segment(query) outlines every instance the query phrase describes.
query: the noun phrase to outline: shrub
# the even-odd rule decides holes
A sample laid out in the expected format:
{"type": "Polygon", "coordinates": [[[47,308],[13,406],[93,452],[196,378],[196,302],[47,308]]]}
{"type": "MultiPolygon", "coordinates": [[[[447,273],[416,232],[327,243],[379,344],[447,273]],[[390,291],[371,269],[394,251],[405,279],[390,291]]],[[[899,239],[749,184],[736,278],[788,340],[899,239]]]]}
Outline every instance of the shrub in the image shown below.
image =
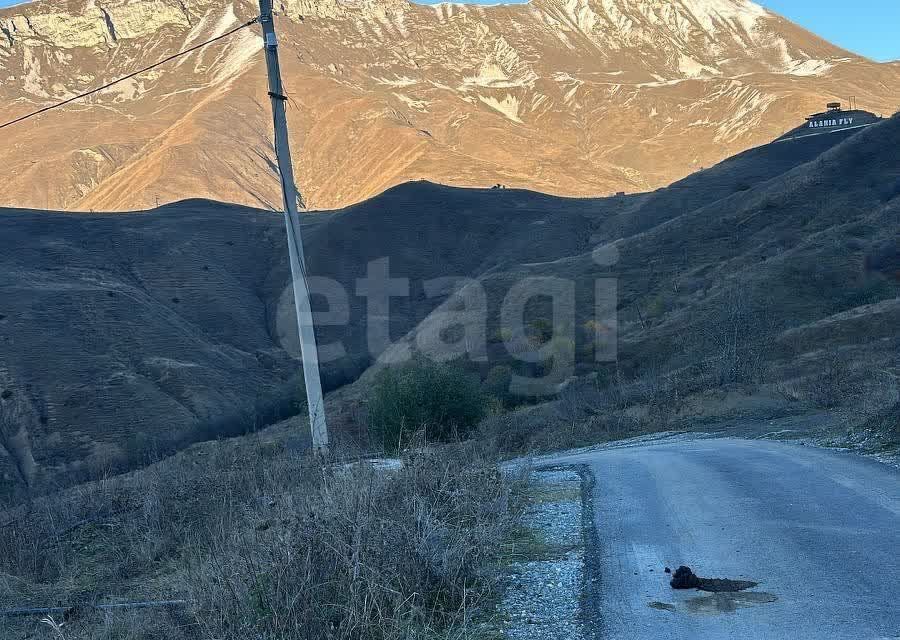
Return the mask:
{"type": "Polygon", "coordinates": [[[833,354],[822,362],[817,373],[807,380],[807,394],[810,401],[816,406],[821,408],[830,409],[840,406],[848,400],[848,396],[852,394],[851,375],[849,368],[844,360],[837,354],[833,354]]]}
{"type": "Polygon", "coordinates": [[[506,365],[496,365],[489,370],[484,383],[484,390],[499,401],[502,405],[507,406],[512,403],[513,399],[511,391],[511,387],[513,372],[510,366],[506,365]]]}
{"type": "Polygon", "coordinates": [[[395,368],[383,370],[377,377],[368,399],[369,425],[374,437],[389,451],[404,447],[417,433],[429,440],[448,441],[458,437],[465,438],[486,413],[486,399],[475,377],[467,373],[458,364],[430,362],[423,359],[395,368]]]}

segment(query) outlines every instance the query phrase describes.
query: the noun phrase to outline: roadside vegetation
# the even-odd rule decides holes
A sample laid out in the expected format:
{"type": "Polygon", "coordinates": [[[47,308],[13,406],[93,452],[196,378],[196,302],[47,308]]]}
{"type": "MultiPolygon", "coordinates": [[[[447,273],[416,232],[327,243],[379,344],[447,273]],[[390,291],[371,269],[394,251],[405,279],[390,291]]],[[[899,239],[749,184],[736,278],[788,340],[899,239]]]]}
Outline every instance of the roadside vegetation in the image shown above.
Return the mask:
{"type": "Polygon", "coordinates": [[[751,352],[745,361],[732,362],[732,356],[671,371],[653,370],[627,378],[611,364],[585,376],[571,379],[555,397],[538,404],[523,405],[489,416],[479,424],[477,435],[485,447],[506,456],[546,452],[593,445],[620,439],[668,431],[716,430],[729,423],[737,435],[764,435],[771,420],[815,414],[829,414],[835,424],[818,432],[799,432],[795,435],[817,437],[827,444],[858,447],[864,450],[900,453],[900,371],[899,366],[875,366],[864,363],[848,364],[827,356],[797,365],[758,361],[751,352]]]}
{"type": "Polygon", "coordinates": [[[57,631],[35,618],[2,618],[12,637],[86,639],[162,638],[257,639],[352,639],[456,637],[464,635],[473,618],[497,595],[502,542],[516,526],[519,479],[501,474],[495,461],[473,446],[453,445],[408,453],[399,468],[383,468],[366,463],[326,463],[290,453],[275,439],[256,436],[198,445],[140,471],[78,486],[5,511],[0,522],[0,607],[77,605],[57,631]],[[167,609],[102,614],[83,606],[96,602],[165,600],[185,599],[189,605],[167,609]]]}
{"type": "Polygon", "coordinates": [[[381,372],[368,390],[363,418],[370,448],[400,456],[401,465],[314,459],[295,446],[297,421],[242,437],[198,444],[138,470],[45,493],[0,509],[0,608],[72,605],[73,611],[42,623],[35,617],[2,619],[12,637],[82,639],[367,639],[454,638],[480,632],[503,596],[504,568],[513,547],[525,553],[521,516],[529,495],[524,479],[500,473],[497,462],[504,457],[591,444],[659,431],[703,428],[707,421],[749,412],[769,416],[824,410],[853,415],[862,435],[876,433],[880,448],[895,447],[898,439],[898,376],[892,367],[868,368],[825,357],[787,375],[765,347],[765,335],[726,324],[709,341],[719,345],[706,360],[674,371],[651,367],[627,377],[615,363],[596,365],[591,373],[569,380],[550,401],[528,403],[507,393],[512,367],[498,363],[481,372],[453,363],[414,362],[381,372]],[[184,599],[184,607],[99,614],[91,603],[184,599]]]}
{"type": "Polygon", "coordinates": [[[408,446],[413,440],[447,442],[467,438],[488,412],[489,396],[482,390],[479,378],[455,363],[437,363],[421,358],[401,366],[383,370],[378,374],[369,394],[367,405],[369,426],[374,440],[386,451],[395,452],[408,446]]]}

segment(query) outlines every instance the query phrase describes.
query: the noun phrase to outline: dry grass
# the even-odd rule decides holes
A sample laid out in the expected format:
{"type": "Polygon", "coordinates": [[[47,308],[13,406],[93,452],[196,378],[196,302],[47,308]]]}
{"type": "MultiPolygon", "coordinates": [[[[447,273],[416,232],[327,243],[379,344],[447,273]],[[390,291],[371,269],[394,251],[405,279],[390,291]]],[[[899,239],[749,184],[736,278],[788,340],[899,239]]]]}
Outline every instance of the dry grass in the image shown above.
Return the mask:
{"type": "MultiPolygon", "coordinates": [[[[481,424],[479,436],[502,455],[518,455],[581,447],[655,432],[721,428],[726,423],[735,435],[754,433],[771,419],[827,412],[840,417],[841,430],[866,433],[867,448],[900,444],[900,428],[897,424],[897,407],[900,402],[900,368],[896,358],[880,359],[868,352],[848,353],[825,350],[803,358],[787,359],[772,366],[756,358],[756,350],[730,348],[723,357],[711,357],[679,369],[667,371],[649,365],[638,377],[627,379],[614,371],[569,381],[559,395],[549,402],[490,417],[481,424]]],[[[832,435],[833,428],[824,426],[822,433],[809,435],[832,435]]]]}
{"type": "MultiPolygon", "coordinates": [[[[196,447],[139,472],[86,485],[0,513],[0,525],[14,519],[16,524],[0,527],[0,606],[38,606],[184,597],[192,603],[186,610],[100,614],[86,611],[57,630],[67,638],[211,638],[222,639],[415,638],[462,634],[482,605],[494,595],[502,540],[515,525],[514,482],[499,473],[494,462],[471,448],[456,446],[416,453],[399,469],[390,472],[367,465],[325,465],[289,454],[277,446],[239,440],[196,447]]],[[[21,622],[20,636],[48,638],[57,631],[35,619],[21,622]]]]}

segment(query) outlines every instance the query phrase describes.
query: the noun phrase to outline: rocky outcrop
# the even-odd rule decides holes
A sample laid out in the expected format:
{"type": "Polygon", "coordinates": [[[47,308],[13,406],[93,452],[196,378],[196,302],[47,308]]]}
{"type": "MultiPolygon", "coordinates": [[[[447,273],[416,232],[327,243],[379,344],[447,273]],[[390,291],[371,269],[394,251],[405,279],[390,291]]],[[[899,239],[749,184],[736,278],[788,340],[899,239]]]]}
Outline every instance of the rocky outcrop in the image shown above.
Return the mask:
{"type": "MultiPolygon", "coordinates": [[[[28,393],[7,370],[0,366],[0,454],[5,453],[12,462],[11,466],[19,476],[15,480],[22,482],[27,487],[33,486],[37,477],[37,468],[31,448],[29,430],[38,424],[38,414],[33,402],[28,393]]],[[[5,483],[9,482],[10,478],[4,478],[5,483]]]]}
{"type": "Polygon", "coordinates": [[[112,0],[103,4],[90,0],[77,12],[53,11],[48,3],[36,3],[15,9],[29,11],[0,17],[0,24],[11,48],[17,45],[35,47],[44,46],[62,49],[88,48],[114,45],[118,39],[138,39],[152,35],[167,26],[185,27],[190,26],[183,10],[178,4],[161,0],[141,0],[137,2],[125,0],[112,0]]]}

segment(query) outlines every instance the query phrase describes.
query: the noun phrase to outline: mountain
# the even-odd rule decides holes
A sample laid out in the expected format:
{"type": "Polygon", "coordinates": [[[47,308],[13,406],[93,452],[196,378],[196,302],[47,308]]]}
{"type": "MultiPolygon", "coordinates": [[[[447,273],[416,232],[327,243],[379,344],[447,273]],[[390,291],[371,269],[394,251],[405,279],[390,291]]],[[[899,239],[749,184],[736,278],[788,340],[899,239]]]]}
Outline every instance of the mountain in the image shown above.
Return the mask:
{"type": "MultiPolygon", "coordinates": [[[[487,186],[497,183],[560,195],[589,196],[654,189],[784,133],[829,101],[855,96],[860,109],[891,114],[900,102],[900,63],[880,64],[840,49],[747,0],[539,0],[517,5],[412,4],[404,0],[286,0],[277,3],[281,53],[298,181],[310,208],[329,209],[359,202],[402,182],[423,179],[458,186],[487,186]]],[[[115,211],[139,209],[188,197],[203,197],[274,209],[281,201],[275,172],[261,39],[255,26],[80,102],[5,129],[0,161],[4,167],[3,205],[46,209],[115,211]]],[[[245,0],[223,3],[200,0],[41,0],[0,10],[0,120],[6,120],[86,90],[223,33],[256,15],[255,4],[245,0]]]]}
{"type": "MultiPolygon", "coordinates": [[[[476,364],[483,376],[496,365],[518,366],[499,327],[500,301],[525,277],[556,277],[575,284],[575,321],[567,323],[578,375],[606,371],[591,351],[594,282],[614,277],[618,293],[618,374],[642,382],[662,373],[684,377],[697,389],[721,389],[734,382],[752,390],[831,373],[836,359],[845,373],[833,375],[842,397],[890,407],[886,396],[900,375],[900,249],[896,232],[900,222],[900,116],[866,129],[785,141],[752,149],[656,192],[599,199],[562,198],[523,190],[460,189],[424,182],[407,183],[346,209],[303,217],[309,273],[338,283],[346,293],[346,324],[320,324],[317,339],[330,355],[322,371],[326,387],[351,397],[357,375],[364,384],[396,348],[420,349],[443,314],[467,308],[461,285],[479,282],[487,294],[488,361],[476,364]],[[369,341],[369,331],[378,317],[359,294],[360,281],[381,258],[389,258],[392,278],[409,278],[409,295],[391,298],[389,334],[396,344],[388,352],[369,341]],[[446,277],[465,278],[437,291],[424,283],[446,277]],[[597,261],[597,250],[608,256],[613,246],[619,259],[597,261]]],[[[0,448],[0,474],[7,489],[28,481],[76,479],[134,463],[152,449],[170,450],[200,439],[237,433],[295,412],[302,393],[283,222],[279,214],[193,199],[128,216],[0,209],[0,448]]],[[[335,430],[348,425],[338,413],[342,403],[333,396],[328,410],[335,430]]],[[[529,310],[532,325],[547,324],[550,316],[540,305],[529,310]]]]}

